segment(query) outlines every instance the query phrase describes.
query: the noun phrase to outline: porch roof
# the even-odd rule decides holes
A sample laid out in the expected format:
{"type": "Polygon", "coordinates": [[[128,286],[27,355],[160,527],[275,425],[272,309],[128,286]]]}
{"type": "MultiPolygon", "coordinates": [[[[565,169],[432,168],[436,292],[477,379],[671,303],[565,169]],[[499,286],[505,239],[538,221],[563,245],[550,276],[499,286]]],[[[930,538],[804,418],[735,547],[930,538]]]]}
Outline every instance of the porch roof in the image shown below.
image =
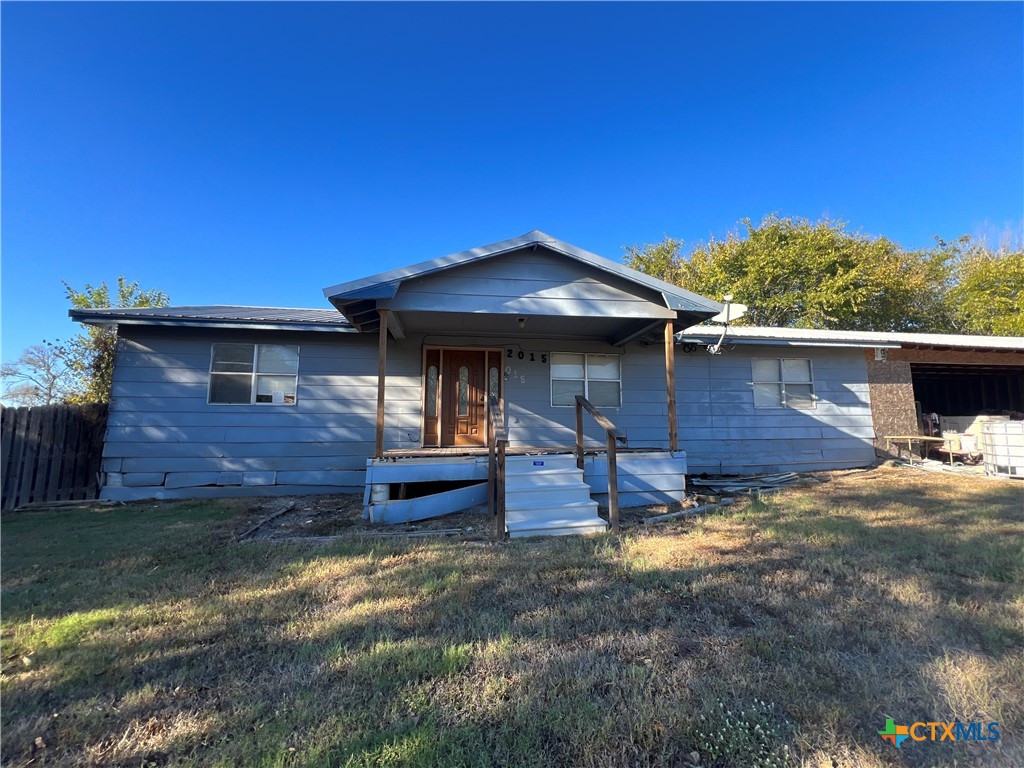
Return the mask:
{"type": "MultiPolygon", "coordinates": [[[[538,230],[534,230],[521,236],[326,288],[323,295],[361,331],[368,332],[378,329],[377,308],[391,308],[404,284],[515,252],[540,248],[584,267],[583,272],[604,274],[608,285],[630,286],[647,298],[649,312],[626,317],[638,330],[641,326],[635,322],[645,317],[675,320],[686,325],[709,318],[722,310],[722,305],[715,301],[660,280],[567,243],[538,230]]],[[[600,285],[594,285],[589,296],[583,286],[584,294],[566,302],[573,310],[564,312],[565,316],[586,317],[606,317],[608,313],[599,309],[604,299],[600,285]]],[[[456,301],[438,311],[522,315],[531,316],[533,312],[520,308],[538,297],[520,302],[510,302],[497,310],[467,307],[466,300],[456,301]]]]}

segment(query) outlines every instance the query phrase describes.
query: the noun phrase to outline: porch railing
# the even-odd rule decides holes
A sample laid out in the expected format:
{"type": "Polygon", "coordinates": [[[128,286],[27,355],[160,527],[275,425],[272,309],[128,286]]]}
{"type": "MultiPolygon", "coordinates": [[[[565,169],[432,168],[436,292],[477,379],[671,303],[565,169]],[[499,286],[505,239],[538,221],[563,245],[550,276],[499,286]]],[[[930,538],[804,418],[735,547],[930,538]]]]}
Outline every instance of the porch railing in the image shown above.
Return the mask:
{"type": "Polygon", "coordinates": [[[495,520],[495,537],[500,540],[504,539],[506,524],[505,477],[506,454],[508,443],[508,435],[505,427],[502,407],[497,397],[490,395],[488,400],[487,438],[488,452],[488,486],[487,490],[488,510],[495,520]]]}
{"type": "Polygon", "coordinates": [[[577,468],[584,469],[583,410],[593,417],[599,426],[605,430],[608,466],[609,522],[614,532],[619,530],[618,488],[617,479],[617,443],[627,444],[626,435],[620,430],[592,404],[582,396],[577,395],[575,399],[577,468]]]}

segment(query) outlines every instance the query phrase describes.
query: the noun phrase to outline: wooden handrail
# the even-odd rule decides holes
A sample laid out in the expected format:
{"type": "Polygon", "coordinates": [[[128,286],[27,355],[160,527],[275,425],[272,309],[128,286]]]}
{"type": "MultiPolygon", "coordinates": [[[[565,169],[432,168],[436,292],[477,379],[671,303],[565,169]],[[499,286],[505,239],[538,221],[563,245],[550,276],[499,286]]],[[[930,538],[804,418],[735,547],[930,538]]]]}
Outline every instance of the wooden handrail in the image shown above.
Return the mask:
{"type": "Polygon", "coordinates": [[[585,398],[578,395],[575,398],[577,467],[584,469],[583,418],[583,413],[585,409],[606,432],[606,445],[608,461],[609,521],[613,531],[618,532],[619,524],[617,469],[617,442],[627,445],[627,436],[585,398]]]}
{"type": "Polygon", "coordinates": [[[493,430],[493,435],[496,440],[501,440],[508,441],[508,436],[504,421],[503,410],[499,399],[492,395],[488,397],[488,407],[489,429],[493,430]]]}
{"type": "Polygon", "coordinates": [[[495,517],[495,535],[498,540],[504,539],[506,523],[505,494],[505,469],[508,435],[504,423],[504,417],[500,401],[492,394],[488,399],[487,437],[488,451],[488,485],[487,492],[489,513],[495,517]]]}
{"type": "Polygon", "coordinates": [[[628,442],[625,434],[620,430],[602,413],[586,399],[582,396],[575,396],[577,408],[581,407],[588,412],[603,429],[611,436],[625,445],[628,442]]]}

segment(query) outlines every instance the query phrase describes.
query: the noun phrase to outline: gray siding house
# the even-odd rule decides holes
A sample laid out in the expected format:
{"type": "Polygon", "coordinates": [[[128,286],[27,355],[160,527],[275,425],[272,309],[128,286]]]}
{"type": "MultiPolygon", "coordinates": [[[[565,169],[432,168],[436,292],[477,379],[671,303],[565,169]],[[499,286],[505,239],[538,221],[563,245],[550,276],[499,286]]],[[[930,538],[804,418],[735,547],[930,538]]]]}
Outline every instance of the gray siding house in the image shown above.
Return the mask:
{"type": "MultiPolygon", "coordinates": [[[[73,320],[117,327],[119,340],[102,469],[104,499],[129,499],[365,491],[368,513],[387,522],[415,518],[416,499],[395,499],[388,489],[410,482],[441,481],[464,485],[486,478],[490,432],[505,427],[511,466],[528,481],[508,486],[528,496],[529,486],[580,484],[557,471],[576,443],[577,395],[612,422],[622,449],[617,487],[622,505],[681,498],[684,474],[841,468],[869,464],[875,457],[864,348],[878,343],[732,340],[721,354],[708,355],[719,329],[698,325],[721,311],[722,305],[535,231],[524,236],[325,289],[332,310],[210,306],[151,309],[71,310],[73,320]],[[489,417],[491,397],[499,404],[500,426],[489,417]]],[[[584,427],[586,498],[608,502],[607,430],[587,414],[584,427]]],[[[459,489],[462,501],[480,503],[482,491],[459,489]]]]}

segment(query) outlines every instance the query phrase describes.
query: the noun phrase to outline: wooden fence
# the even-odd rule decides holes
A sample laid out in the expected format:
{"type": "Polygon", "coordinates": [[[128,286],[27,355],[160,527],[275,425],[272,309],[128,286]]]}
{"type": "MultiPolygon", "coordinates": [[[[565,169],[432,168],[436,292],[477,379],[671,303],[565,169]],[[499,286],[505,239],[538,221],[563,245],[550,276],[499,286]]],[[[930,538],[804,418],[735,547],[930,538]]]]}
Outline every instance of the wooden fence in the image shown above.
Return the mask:
{"type": "Polygon", "coordinates": [[[2,408],[0,418],[0,509],[9,510],[34,502],[96,499],[98,495],[98,480],[107,412],[107,405],[71,406],[66,404],[25,408],[2,408]]]}

